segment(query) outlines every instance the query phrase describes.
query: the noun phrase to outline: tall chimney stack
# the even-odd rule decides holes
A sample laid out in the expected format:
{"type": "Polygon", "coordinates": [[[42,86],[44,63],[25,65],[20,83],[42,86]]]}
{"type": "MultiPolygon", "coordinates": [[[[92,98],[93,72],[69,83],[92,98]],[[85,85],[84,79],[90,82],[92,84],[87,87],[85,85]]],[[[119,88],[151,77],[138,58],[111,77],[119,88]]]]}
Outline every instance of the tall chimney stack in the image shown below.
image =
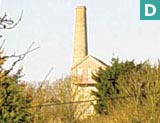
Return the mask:
{"type": "Polygon", "coordinates": [[[73,62],[73,66],[77,65],[80,62],[88,55],[87,37],[87,33],[86,20],[86,7],[84,6],[78,6],[76,9],[75,25],[74,43],[74,49],[73,62]]]}

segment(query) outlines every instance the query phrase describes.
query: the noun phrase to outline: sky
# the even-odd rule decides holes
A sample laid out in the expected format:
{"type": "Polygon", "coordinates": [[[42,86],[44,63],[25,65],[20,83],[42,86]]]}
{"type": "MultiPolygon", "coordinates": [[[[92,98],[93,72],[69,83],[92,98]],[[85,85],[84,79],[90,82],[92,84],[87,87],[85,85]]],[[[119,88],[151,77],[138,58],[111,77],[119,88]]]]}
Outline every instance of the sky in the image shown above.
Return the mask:
{"type": "MultiPolygon", "coordinates": [[[[15,70],[23,66],[23,80],[32,81],[42,81],[48,72],[52,67],[54,68],[52,72],[48,77],[48,79],[52,80],[60,78],[69,75],[72,63],[73,49],[75,10],[76,6],[81,5],[85,5],[87,8],[87,22],[89,53],[94,56],[109,64],[112,57],[118,57],[122,60],[130,60],[135,59],[136,63],[149,59],[153,65],[158,60],[156,59],[160,58],[160,37],[159,33],[160,29],[160,21],[141,21],[139,16],[140,10],[139,6],[140,6],[139,0],[125,0],[121,1],[113,0],[101,0],[97,2],[97,0],[0,0],[0,16],[7,12],[8,16],[17,21],[23,9],[23,14],[22,21],[14,29],[10,30],[0,30],[0,32],[6,40],[5,45],[4,44],[6,54],[12,54],[14,53],[19,54],[24,52],[32,42],[35,42],[34,47],[39,46],[41,48],[27,55],[27,57],[16,66],[15,70]]],[[[8,63],[5,67],[8,67],[12,64],[8,63]]]]}

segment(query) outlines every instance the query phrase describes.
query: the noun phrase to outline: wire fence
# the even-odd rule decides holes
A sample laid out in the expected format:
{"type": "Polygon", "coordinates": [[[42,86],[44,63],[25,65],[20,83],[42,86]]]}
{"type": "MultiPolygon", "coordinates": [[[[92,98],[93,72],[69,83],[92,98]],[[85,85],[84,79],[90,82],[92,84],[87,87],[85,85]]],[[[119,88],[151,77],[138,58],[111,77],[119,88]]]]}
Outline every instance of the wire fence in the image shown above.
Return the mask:
{"type": "MultiPolygon", "coordinates": [[[[49,103],[37,105],[28,107],[29,108],[44,107],[52,106],[61,105],[73,104],[80,103],[85,103],[97,101],[107,100],[105,101],[110,100],[114,100],[123,99],[136,97],[141,95],[139,95],[133,94],[135,95],[130,95],[122,96],[112,97],[100,99],[96,99],[86,100],[78,101],[64,102],[60,103],[62,102],[54,103],[49,103]]],[[[160,92],[155,92],[157,93],[146,93],[145,96],[150,95],[160,94],[160,92]]]]}

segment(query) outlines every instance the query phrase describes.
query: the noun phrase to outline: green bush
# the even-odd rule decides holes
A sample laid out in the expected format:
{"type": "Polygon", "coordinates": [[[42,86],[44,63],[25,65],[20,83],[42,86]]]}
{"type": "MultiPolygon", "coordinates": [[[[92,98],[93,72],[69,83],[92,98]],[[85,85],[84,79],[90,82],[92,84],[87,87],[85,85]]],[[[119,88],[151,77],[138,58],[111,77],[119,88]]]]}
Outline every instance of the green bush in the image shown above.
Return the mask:
{"type": "Polygon", "coordinates": [[[160,121],[159,117],[160,113],[160,107],[159,109],[160,103],[160,62],[159,64],[154,66],[152,65],[147,61],[144,62],[139,64],[135,64],[134,61],[129,61],[121,62],[117,59],[112,59],[111,66],[105,69],[100,68],[98,72],[97,73],[93,75],[93,79],[98,82],[96,86],[97,90],[98,91],[94,91],[93,94],[97,99],[97,103],[95,105],[95,110],[96,110],[98,114],[107,114],[106,122],[111,121],[118,122],[142,122],[157,123],[160,121]]]}
{"type": "Polygon", "coordinates": [[[24,91],[22,87],[18,82],[19,82],[20,73],[19,72],[13,75],[9,75],[9,72],[6,70],[2,69],[2,65],[4,64],[5,60],[6,59],[0,58],[0,65],[1,69],[0,74],[0,123],[31,123],[32,121],[32,115],[29,111],[30,101],[26,96],[24,91]]]}
{"type": "Polygon", "coordinates": [[[101,68],[99,70],[96,74],[93,74],[92,78],[97,82],[96,87],[96,89],[99,91],[94,91],[92,92],[94,96],[98,99],[97,103],[95,104],[95,108],[98,113],[102,114],[106,114],[110,113],[108,111],[107,100],[105,99],[114,99],[112,98],[116,97],[121,94],[121,90],[119,88],[119,84],[117,80],[119,79],[119,77],[128,73],[133,70],[136,66],[134,62],[135,61],[132,61],[120,62],[118,58],[112,58],[111,62],[111,66],[106,68],[105,70],[101,68]]]}

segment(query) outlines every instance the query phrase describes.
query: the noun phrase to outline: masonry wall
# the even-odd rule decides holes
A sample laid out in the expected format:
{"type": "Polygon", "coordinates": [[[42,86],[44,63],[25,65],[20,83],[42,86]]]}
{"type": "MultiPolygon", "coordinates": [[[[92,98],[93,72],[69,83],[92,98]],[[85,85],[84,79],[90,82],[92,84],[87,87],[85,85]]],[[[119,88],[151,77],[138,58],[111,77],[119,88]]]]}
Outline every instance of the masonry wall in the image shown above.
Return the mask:
{"type": "Polygon", "coordinates": [[[78,6],[76,9],[75,25],[74,40],[74,49],[73,62],[73,66],[77,64],[83,60],[88,54],[87,39],[87,28],[86,24],[87,26],[86,21],[86,10],[85,6],[78,6]]]}

